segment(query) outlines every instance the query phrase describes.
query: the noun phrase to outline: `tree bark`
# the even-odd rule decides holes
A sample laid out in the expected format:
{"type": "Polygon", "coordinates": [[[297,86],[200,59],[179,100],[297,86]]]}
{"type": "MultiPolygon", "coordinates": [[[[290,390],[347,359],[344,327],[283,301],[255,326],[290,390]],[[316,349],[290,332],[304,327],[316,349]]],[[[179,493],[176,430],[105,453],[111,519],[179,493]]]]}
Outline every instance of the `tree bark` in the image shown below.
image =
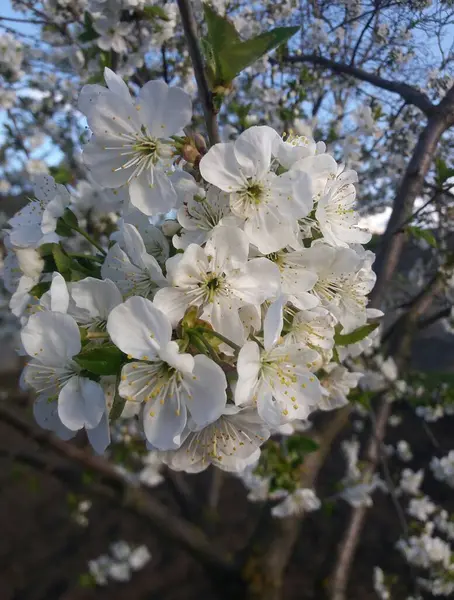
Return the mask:
{"type": "MultiPolygon", "coordinates": [[[[443,282],[443,276],[440,272],[418,296],[402,320],[396,327],[390,342],[393,348],[393,353],[399,373],[404,371],[410,358],[413,335],[418,326],[419,319],[430,307],[443,282]]],[[[352,509],[349,522],[343,537],[339,545],[337,561],[333,573],[330,586],[331,592],[330,600],[346,600],[348,583],[352,568],[354,559],[368,512],[368,506],[360,506],[352,509]]],[[[368,443],[366,458],[366,465],[362,474],[362,482],[369,483],[379,464],[381,456],[381,446],[385,438],[387,423],[393,405],[383,396],[379,403],[375,424],[368,443]]]]}
{"type": "MultiPolygon", "coordinates": [[[[269,505],[267,506],[244,553],[242,572],[242,578],[246,585],[245,600],[280,600],[282,592],[283,577],[294,547],[298,539],[304,515],[281,519],[274,518],[271,514],[269,505]]],[[[325,424],[316,437],[319,441],[320,447],[316,452],[309,454],[304,463],[304,469],[301,481],[301,488],[312,488],[335,439],[347,422],[350,412],[350,408],[346,407],[337,411],[333,419],[327,419],[325,424]]]]}
{"type": "Polygon", "coordinates": [[[436,108],[436,113],[430,117],[425,128],[421,133],[399,188],[393,204],[393,210],[382,240],[381,250],[378,255],[375,265],[377,276],[377,281],[370,297],[370,307],[381,307],[384,293],[397,267],[406,239],[406,234],[402,227],[412,213],[414,203],[418,195],[422,195],[425,178],[432,164],[439,141],[443,133],[454,124],[454,85],[436,108]]]}
{"type": "Polygon", "coordinates": [[[183,25],[186,40],[193,67],[199,94],[203,109],[206,127],[209,139],[212,145],[220,142],[220,138],[215,109],[213,103],[213,96],[209,88],[208,82],[205,71],[204,64],[198,41],[199,37],[197,30],[197,25],[193,13],[191,5],[191,0],[177,0],[178,5],[183,25]]]}

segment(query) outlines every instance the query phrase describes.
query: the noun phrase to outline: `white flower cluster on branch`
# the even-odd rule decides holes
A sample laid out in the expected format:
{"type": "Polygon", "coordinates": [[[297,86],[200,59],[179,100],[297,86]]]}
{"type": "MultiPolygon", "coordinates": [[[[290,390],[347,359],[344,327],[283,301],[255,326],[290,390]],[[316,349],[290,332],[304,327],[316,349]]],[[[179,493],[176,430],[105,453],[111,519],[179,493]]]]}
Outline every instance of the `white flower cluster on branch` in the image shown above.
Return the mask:
{"type": "MultiPolygon", "coordinates": [[[[133,99],[126,83],[108,68],[104,72],[107,86],[85,85],[79,96],[79,109],[86,115],[92,136],[82,152],[94,186],[69,190],[45,174],[35,177],[35,198],[10,220],[7,241],[6,278],[13,293],[12,309],[22,320],[22,349],[29,357],[22,383],[36,391],[35,416],[39,424],[67,440],[84,428],[96,452],[104,452],[110,441],[110,422],[121,415],[126,419],[138,415],[146,442],[171,469],[195,472],[212,463],[225,471],[239,471],[258,459],[261,445],[281,427],[305,419],[316,410],[330,410],[346,404],[348,391],[357,385],[359,376],[340,364],[338,348],[359,341],[358,330],[373,331],[368,322],[378,314],[367,309],[367,295],[374,285],[373,254],[361,247],[371,236],[360,228],[354,207],[356,174],[339,166],[323,145],[305,137],[282,137],[270,126],[253,126],[232,142],[217,144],[208,149],[201,135],[188,130],[192,115],[191,97],[184,91],[160,81],[147,82],[133,99]],[[77,219],[85,193],[94,193],[101,203],[117,214],[117,231],[94,240],[77,219]]],[[[289,496],[280,510],[293,512],[309,498],[289,496]]]]}

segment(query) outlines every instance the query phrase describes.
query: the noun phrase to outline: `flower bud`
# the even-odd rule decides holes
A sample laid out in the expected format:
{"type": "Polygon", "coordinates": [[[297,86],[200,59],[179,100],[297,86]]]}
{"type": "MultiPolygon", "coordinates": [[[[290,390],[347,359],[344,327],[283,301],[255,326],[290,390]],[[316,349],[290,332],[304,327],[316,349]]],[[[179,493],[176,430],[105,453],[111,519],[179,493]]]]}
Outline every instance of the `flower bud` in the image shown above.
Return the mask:
{"type": "Polygon", "coordinates": [[[201,157],[200,153],[196,147],[189,143],[188,143],[183,146],[181,153],[183,158],[189,163],[194,164],[199,161],[201,157]]]}
{"type": "Polygon", "coordinates": [[[166,237],[172,237],[181,229],[181,225],[176,221],[174,220],[167,220],[162,224],[161,229],[163,233],[166,237]]]}

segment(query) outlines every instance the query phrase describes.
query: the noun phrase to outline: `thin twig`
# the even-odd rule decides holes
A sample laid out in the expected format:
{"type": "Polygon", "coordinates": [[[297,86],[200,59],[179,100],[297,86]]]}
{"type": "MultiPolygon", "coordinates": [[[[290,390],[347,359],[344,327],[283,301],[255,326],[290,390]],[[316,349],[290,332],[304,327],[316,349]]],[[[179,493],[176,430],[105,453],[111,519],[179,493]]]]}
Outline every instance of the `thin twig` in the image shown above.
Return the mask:
{"type": "MultiPolygon", "coordinates": [[[[379,76],[354,66],[334,61],[315,54],[307,54],[309,55],[289,56],[284,59],[284,62],[290,64],[311,63],[328,69],[334,72],[342,75],[351,76],[380,88],[399,95],[409,104],[416,106],[427,115],[433,114],[435,108],[427,95],[410,85],[400,82],[385,79],[379,76]]],[[[273,58],[271,62],[276,62],[273,58]]]]}
{"type": "Polygon", "coordinates": [[[205,535],[202,531],[187,521],[173,514],[162,504],[140,487],[131,484],[105,459],[92,456],[70,443],[59,440],[52,434],[38,429],[0,404],[0,420],[9,425],[33,441],[76,464],[85,471],[93,472],[96,476],[93,482],[87,482],[87,486],[94,494],[106,497],[121,504],[125,508],[151,526],[164,536],[170,539],[186,549],[203,564],[220,572],[235,573],[235,568],[232,558],[222,550],[217,548],[205,535]]]}
{"type": "Polygon", "coordinates": [[[199,37],[197,30],[197,25],[193,13],[190,0],[177,0],[178,5],[182,21],[189,53],[192,63],[197,84],[200,98],[202,104],[207,131],[210,142],[212,145],[220,142],[220,138],[215,109],[213,103],[213,96],[210,90],[198,41],[199,37]]]}

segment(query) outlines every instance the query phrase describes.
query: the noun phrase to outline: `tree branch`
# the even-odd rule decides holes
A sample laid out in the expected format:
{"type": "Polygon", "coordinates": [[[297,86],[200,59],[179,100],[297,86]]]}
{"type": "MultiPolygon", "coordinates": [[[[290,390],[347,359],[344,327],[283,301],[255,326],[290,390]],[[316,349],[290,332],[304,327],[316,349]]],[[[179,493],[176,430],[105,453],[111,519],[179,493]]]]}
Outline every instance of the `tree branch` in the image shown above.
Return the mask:
{"type": "MultiPolygon", "coordinates": [[[[248,587],[246,595],[247,600],[280,600],[284,573],[299,535],[300,529],[305,515],[297,516],[281,519],[275,519],[267,506],[244,552],[242,576],[248,587]]],[[[315,436],[320,445],[318,450],[307,457],[304,462],[300,487],[307,488],[313,487],[334,441],[347,422],[350,412],[350,407],[346,407],[337,411],[332,418],[327,418],[323,426],[315,436]]]]}
{"type": "Polygon", "coordinates": [[[197,84],[199,94],[203,109],[206,126],[209,139],[212,145],[220,142],[220,138],[215,109],[213,103],[213,96],[210,90],[206,76],[203,60],[198,41],[197,25],[193,13],[190,0],[177,0],[190,56],[192,63],[197,84]]]}
{"type": "Polygon", "coordinates": [[[385,79],[377,75],[370,73],[352,65],[337,62],[315,54],[310,55],[292,56],[287,57],[283,60],[288,64],[310,63],[327,68],[332,71],[342,75],[351,76],[380,88],[399,95],[408,103],[417,107],[428,116],[433,114],[435,107],[430,100],[427,95],[410,85],[403,83],[385,79]]]}
{"type": "Polygon", "coordinates": [[[381,248],[375,264],[375,270],[377,274],[377,281],[370,297],[370,306],[380,307],[389,282],[397,267],[407,235],[401,228],[412,214],[415,199],[422,193],[425,178],[433,161],[437,146],[442,134],[454,124],[454,85],[448,92],[444,98],[435,108],[435,112],[429,119],[426,126],[420,135],[412,156],[398,190],[393,205],[393,210],[385,232],[382,239],[381,248]]]}
{"type": "MultiPolygon", "coordinates": [[[[6,423],[33,441],[67,459],[83,470],[92,472],[96,476],[93,481],[87,484],[87,488],[94,494],[119,503],[133,514],[146,522],[159,533],[183,547],[203,564],[216,572],[233,575],[236,571],[232,558],[222,550],[215,547],[202,531],[190,523],[173,514],[163,505],[138,486],[131,485],[109,462],[104,459],[92,456],[70,443],[61,441],[52,434],[38,429],[0,404],[0,420],[6,423]]],[[[53,468],[53,473],[63,479],[64,469],[53,468]]]]}
{"type": "MultiPolygon", "coordinates": [[[[346,600],[347,587],[355,554],[358,546],[367,515],[367,506],[363,505],[352,510],[350,519],[342,540],[339,545],[338,556],[331,581],[331,593],[330,600],[346,600]]],[[[403,318],[401,326],[395,328],[393,337],[395,338],[394,355],[397,367],[400,373],[406,368],[410,354],[411,341],[421,315],[428,310],[443,280],[442,276],[435,276],[424,291],[420,293],[415,301],[403,318]]],[[[381,458],[381,449],[386,432],[387,423],[392,409],[392,404],[383,396],[378,408],[373,430],[368,442],[366,456],[366,464],[362,474],[362,482],[366,483],[370,482],[381,458]]]]}

